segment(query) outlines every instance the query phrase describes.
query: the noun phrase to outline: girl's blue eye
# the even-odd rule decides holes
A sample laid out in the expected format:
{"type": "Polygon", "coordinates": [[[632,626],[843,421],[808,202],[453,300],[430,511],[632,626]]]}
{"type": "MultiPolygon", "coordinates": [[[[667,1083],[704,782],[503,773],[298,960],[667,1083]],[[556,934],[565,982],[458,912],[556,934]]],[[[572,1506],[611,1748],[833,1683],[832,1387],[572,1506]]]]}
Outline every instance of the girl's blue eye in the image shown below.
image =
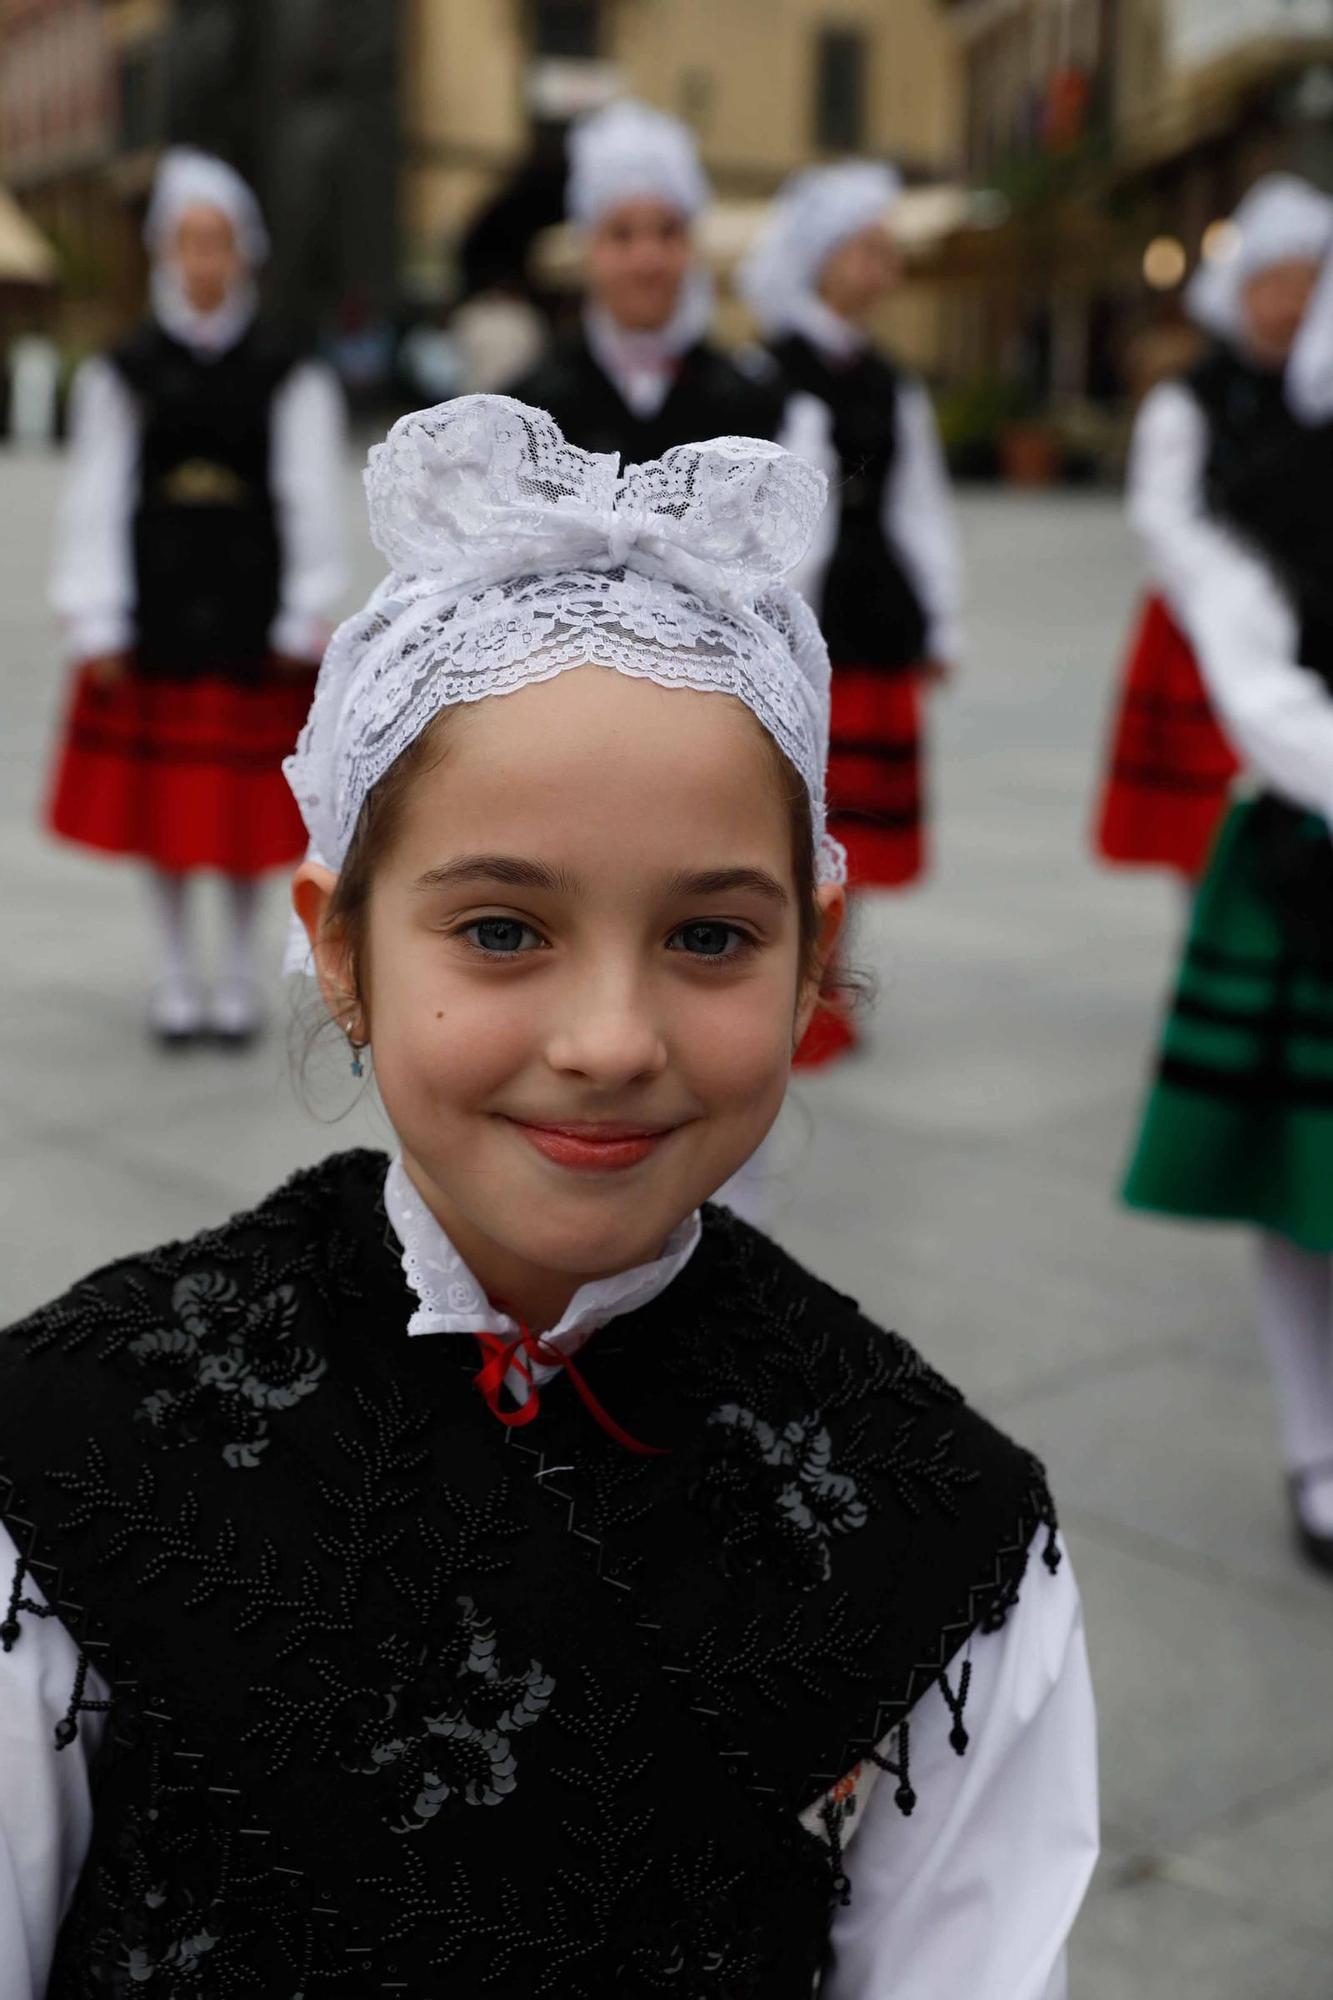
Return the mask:
{"type": "Polygon", "coordinates": [[[699,921],[683,926],[670,941],[670,947],[699,958],[715,960],[731,958],[751,945],[752,940],[736,926],[722,922],[699,921]]]}
{"type": "Polygon", "coordinates": [[[509,956],[539,948],[542,941],[532,927],[513,918],[496,918],[476,920],[465,927],[462,933],[476,949],[491,955],[509,956]]]}

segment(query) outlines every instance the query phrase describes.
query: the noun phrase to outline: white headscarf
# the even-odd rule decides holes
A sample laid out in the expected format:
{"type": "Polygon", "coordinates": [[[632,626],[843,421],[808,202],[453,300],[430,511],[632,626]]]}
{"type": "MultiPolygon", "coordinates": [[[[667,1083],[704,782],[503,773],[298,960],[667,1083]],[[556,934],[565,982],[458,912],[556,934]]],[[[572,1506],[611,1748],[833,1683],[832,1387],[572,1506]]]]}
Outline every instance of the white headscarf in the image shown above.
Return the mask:
{"type": "Polygon", "coordinates": [[[150,288],[154,317],[171,336],[202,354],[215,356],[227,352],[249,328],[258,310],[258,295],[253,273],[268,257],[270,243],[258,201],[245,180],[223,160],[190,147],[169,148],[158,165],[144,226],[144,240],[153,260],[150,288]],[[220,306],[202,313],[189,299],[179,274],[174,253],[176,230],[187,211],[203,206],[220,210],[232,224],[238,252],[246,268],[220,306]]]}
{"type": "Polygon", "coordinates": [[[183,215],[193,207],[206,206],[220,210],[232,223],[240,256],[252,270],[263,264],[269,254],[270,242],[257,198],[242,177],[223,160],[194,148],[182,146],[169,149],[158,164],[144,226],[144,241],[155,263],[170,259],[176,229],[183,215]]]}
{"type": "Polygon", "coordinates": [[[1186,308],[1198,326],[1218,338],[1239,345],[1244,335],[1243,291],[1251,279],[1276,264],[1296,260],[1323,261],[1333,246],[1333,200],[1299,177],[1284,172],[1264,176],[1251,187],[1232,216],[1233,238],[1225,254],[1202,262],[1185,293],[1186,308]]]}
{"type": "Polygon", "coordinates": [[[1298,334],[1286,369],[1286,395],[1291,412],[1302,422],[1313,426],[1333,422],[1333,250],[1326,257],[1319,282],[1298,334]]]}
{"type": "MultiPolygon", "coordinates": [[[[590,662],[666,686],[730,694],[748,707],[799,773],[809,793],[817,875],[824,882],[845,880],[845,853],[826,831],[825,794],[830,702],[828,653],[811,612],[783,580],[807,549],[826,500],[825,476],[768,441],[732,437],[676,447],[660,460],[621,471],[616,458],[569,446],[548,414],[505,397],[474,395],[402,418],[370,456],[366,477],[373,541],[393,567],[364,608],[337,631],[323,661],[309,718],[284,768],[309,833],[311,857],[340,869],[368,793],[440,711],[511,692],[590,662]]],[[[293,927],[287,969],[307,967],[306,939],[293,927]]]]}
{"type": "Polygon", "coordinates": [[[591,227],[620,202],[635,199],[658,199],[692,220],[709,204],[711,190],[699,159],[693,134],[681,121],[634,100],[623,100],[579,120],[571,127],[567,141],[568,173],[565,201],[567,219],[583,227],[591,227]]]}
{"type": "Polygon", "coordinates": [[[831,253],[842,243],[873,224],[887,221],[902,188],[901,176],[889,165],[864,160],[806,169],[789,178],[776,196],[763,230],[740,265],[737,283],[766,336],[776,336],[790,329],[816,292],[820,272],[831,253]]]}

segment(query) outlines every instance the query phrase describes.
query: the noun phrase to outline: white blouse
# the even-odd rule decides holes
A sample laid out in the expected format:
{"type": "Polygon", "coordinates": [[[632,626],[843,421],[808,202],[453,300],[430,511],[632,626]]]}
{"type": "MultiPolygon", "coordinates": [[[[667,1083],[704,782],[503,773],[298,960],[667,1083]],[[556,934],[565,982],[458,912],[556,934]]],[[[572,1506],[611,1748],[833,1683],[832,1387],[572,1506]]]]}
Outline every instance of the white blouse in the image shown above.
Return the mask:
{"type": "Polygon", "coordinates": [[[1144,544],[1154,577],[1195,650],[1204,679],[1236,750],[1262,780],[1286,798],[1333,821],[1333,696],[1321,677],[1298,664],[1299,628],[1293,609],[1267,563],[1236,534],[1206,514],[1204,480],[1209,447],[1207,418],[1196,397],[1180,382],[1160,385],[1145,399],[1134,429],[1128,472],[1128,517],[1144,544]]]}
{"type": "MultiPolygon", "coordinates": [[[[123,650],[133,643],[135,598],[132,528],[139,481],[140,421],[132,391],[109,360],[95,356],[80,367],[72,388],[68,477],[58,519],[50,585],[51,603],[64,622],[68,657],[74,661],[123,650]]],[[[341,390],[325,365],[306,361],[293,369],[277,390],[271,411],[270,476],[278,520],[281,558],[280,606],[268,636],[275,651],[313,661],[321,655],[345,583],[342,506],[345,419],[341,390]]],[[[200,342],[200,353],[219,351],[200,342]]]]}
{"type": "MultiPolygon", "coordinates": [[[[899,1812],[892,1782],[869,1765],[848,1776],[857,1802],[844,1834],[851,1901],[834,1916],[831,1965],[820,1990],[828,2000],[1065,2000],[1065,1943],[1098,1853],[1098,1822],[1095,1718],[1079,1597],[1067,1556],[1053,1578],[1040,1559],[1045,1530],[1033,1544],[1022,1596],[1000,1631],[971,1640],[972,1684],[964,1717],[971,1743],[961,1759],[948,1744],[951,1718],[938,1690],[930,1690],[911,1715],[911,1781],[918,1800],[910,1819],[899,1812]]],[[[18,1646],[0,1657],[0,2000],[42,2000],[61,1920],[72,1897],[91,1835],[90,1766],[105,1723],[100,1715],[81,1716],[79,1740],[56,1751],[52,1732],[66,1710],[77,1659],[74,1643],[57,1620],[26,1617],[18,1646]]],[[[481,1289],[396,1162],[386,1183],[386,1207],[420,1303],[408,1326],[415,1337],[476,1330],[481,1289]]],[[[548,1341],[570,1353],[599,1326],[658,1295],[688,1261],[699,1241],[699,1218],[693,1215],[675,1232],[659,1261],[580,1290],[548,1341]]],[[[0,1527],[0,1602],[17,1558],[13,1543],[0,1527]]],[[[512,1322],[488,1309],[486,1330],[512,1331],[512,1322]]],[[[86,1689],[89,1700],[106,1697],[94,1671],[86,1689]]]]}

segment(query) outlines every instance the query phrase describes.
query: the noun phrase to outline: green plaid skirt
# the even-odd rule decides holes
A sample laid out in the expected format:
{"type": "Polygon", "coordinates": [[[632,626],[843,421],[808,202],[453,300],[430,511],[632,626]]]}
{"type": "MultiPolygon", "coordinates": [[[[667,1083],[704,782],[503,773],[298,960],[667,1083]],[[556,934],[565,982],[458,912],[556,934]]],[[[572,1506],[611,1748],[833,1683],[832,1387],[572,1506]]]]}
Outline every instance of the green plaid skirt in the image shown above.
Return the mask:
{"type": "Polygon", "coordinates": [[[1330,876],[1328,828],[1316,815],[1297,815],[1261,799],[1232,807],[1199,894],[1156,1074],[1123,1192],[1129,1206],[1176,1216],[1247,1223],[1279,1233],[1314,1251],[1333,1251],[1333,895],[1328,898],[1325,939],[1323,885],[1330,876]],[[1301,922],[1282,913],[1281,872],[1291,881],[1298,874],[1306,894],[1301,922]]]}

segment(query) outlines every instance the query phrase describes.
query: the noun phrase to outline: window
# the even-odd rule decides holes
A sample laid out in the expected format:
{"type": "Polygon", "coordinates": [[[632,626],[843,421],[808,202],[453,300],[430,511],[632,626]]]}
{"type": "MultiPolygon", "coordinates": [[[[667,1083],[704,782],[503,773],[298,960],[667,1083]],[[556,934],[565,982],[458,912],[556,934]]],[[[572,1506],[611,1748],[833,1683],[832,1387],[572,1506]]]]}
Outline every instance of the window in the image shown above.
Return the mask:
{"type": "Polygon", "coordinates": [[[532,0],[533,54],[538,57],[594,58],[600,55],[602,43],[601,0],[532,0]]]}
{"type": "Polygon", "coordinates": [[[866,108],[867,38],[861,30],[849,28],[825,28],[817,35],[815,69],[814,140],[816,147],[830,151],[858,151],[865,145],[866,108]]]}
{"type": "Polygon", "coordinates": [[[120,105],[120,146],[123,151],[134,152],[159,144],[163,137],[163,111],[161,50],[157,43],[141,42],[127,48],[121,57],[119,85],[120,105]]]}

